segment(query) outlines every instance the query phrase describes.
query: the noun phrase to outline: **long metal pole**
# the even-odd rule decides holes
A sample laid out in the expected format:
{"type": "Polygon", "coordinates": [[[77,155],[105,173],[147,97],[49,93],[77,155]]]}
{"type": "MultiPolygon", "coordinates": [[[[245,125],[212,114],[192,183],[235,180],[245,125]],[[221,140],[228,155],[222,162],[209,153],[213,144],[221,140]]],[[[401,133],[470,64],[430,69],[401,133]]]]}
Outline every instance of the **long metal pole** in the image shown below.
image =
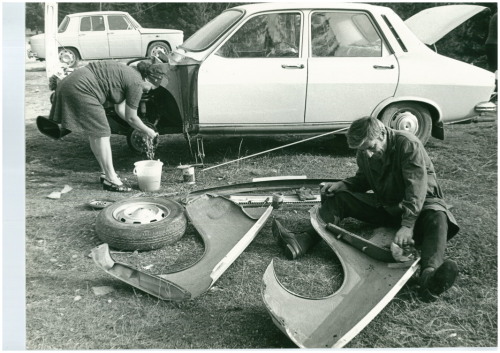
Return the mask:
{"type": "Polygon", "coordinates": [[[349,128],[343,128],[341,129],[322,134],[308,138],[275,148],[260,152],[234,160],[230,161],[217,165],[202,169],[201,171],[205,171],[219,167],[225,165],[235,162],[250,158],[255,156],[270,152],[297,144],[325,136],[341,132],[346,130],[349,128]]]}
{"type": "Polygon", "coordinates": [[[54,74],[60,69],[60,63],[58,57],[58,46],[56,38],[57,33],[58,15],[58,4],[55,2],[45,2],[45,14],[44,18],[45,24],[45,47],[46,69],[46,73],[49,78],[54,74]]]}

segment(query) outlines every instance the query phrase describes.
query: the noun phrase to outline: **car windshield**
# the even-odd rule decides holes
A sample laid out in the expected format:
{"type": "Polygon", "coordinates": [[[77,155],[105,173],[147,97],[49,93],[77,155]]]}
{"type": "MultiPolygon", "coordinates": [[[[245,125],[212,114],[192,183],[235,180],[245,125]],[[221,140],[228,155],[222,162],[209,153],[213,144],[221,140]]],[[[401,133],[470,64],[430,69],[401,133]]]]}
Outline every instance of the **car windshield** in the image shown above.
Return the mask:
{"type": "Polygon", "coordinates": [[[133,17],[129,16],[128,17],[128,18],[133,24],[136,28],[142,28],[142,27],[133,17]]]}
{"type": "Polygon", "coordinates": [[[61,33],[65,31],[69,23],[70,19],[68,16],[66,16],[61,23],[58,28],[58,33],[61,33]]]}
{"type": "Polygon", "coordinates": [[[243,12],[239,10],[227,10],[222,13],[204,26],[187,39],[180,47],[183,49],[191,51],[201,51],[208,47],[228,29],[236,23],[243,14],[243,12]]]}

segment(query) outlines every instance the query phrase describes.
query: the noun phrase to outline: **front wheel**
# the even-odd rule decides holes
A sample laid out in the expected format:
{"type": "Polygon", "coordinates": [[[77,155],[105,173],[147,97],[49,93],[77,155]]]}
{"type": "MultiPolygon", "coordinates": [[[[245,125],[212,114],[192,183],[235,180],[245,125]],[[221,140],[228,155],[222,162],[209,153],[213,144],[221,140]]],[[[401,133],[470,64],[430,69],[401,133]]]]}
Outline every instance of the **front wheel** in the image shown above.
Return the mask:
{"type": "Polygon", "coordinates": [[[147,55],[149,57],[154,56],[156,57],[161,53],[165,55],[170,54],[171,50],[168,44],[163,42],[156,41],[156,42],[151,43],[148,48],[147,55]]]}
{"type": "Polygon", "coordinates": [[[59,61],[64,64],[68,65],[68,67],[73,68],[77,66],[79,59],[79,55],[77,51],[75,49],[71,48],[61,48],[60,47],[58,57],[59,55],[59,61]]]}
{"type": "Polygon", "coordinates": [[[410,132],[419,138],[424,145],[425,145],[431,136],[432,120],[428,109],[420,104],[409,102],[406,103],[402,102],[390,105],[383,113],[380,119],[385,125],[393,129],[410,132]]]}

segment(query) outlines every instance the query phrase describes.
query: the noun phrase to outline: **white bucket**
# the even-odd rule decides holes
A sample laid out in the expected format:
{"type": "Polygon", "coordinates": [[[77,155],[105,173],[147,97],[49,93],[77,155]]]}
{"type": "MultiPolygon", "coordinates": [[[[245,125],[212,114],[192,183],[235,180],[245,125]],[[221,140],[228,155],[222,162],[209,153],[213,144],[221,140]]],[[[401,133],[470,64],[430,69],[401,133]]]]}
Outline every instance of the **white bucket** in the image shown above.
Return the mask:
{"type": "Polygon", "coordinates": [[[143,161],[139,161],[134,163],[135,167],[133,172],[136,176],[137,174],[139,189],[143,191],[156,191],[160,189],[162,169],[163,163],[160,161],[148,160],[143,161]]]}

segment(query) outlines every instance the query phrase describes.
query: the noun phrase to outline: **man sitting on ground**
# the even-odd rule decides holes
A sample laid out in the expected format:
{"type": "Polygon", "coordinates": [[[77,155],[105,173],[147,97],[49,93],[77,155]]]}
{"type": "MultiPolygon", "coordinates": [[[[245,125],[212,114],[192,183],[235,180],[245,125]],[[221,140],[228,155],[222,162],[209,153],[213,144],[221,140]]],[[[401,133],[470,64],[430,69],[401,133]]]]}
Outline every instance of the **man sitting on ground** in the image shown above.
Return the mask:
{"type": "MultiPolygon", "coordinates": [[[[451,239],[460,229],[444,201],[442,192],[438,184],[433,164],[419,139],[410,133],[391,129],[375,118],[365,117],[353,122],[347,133],[348,146],[357,150],[357,159],[358,170],[355,175],[338,182],[326,183],[321,189],[322,203],[318,213],[324,222],[338,224],[343,219],[349,217],[377,225],[394,226],[399,228],[395,235],[394,242],[402,248],[415,244],[421,251],[421,268],[419,282],[419,297],[425,301],[432,301],[453,285],[458,274],[458,268],[455,262],[444,259],[447,240],[451,239]]],[[[312,246],[321,239],[311,226],[305,233],[290,233],[275,219],[272,227],[273,233],[284,247],[286,256],[291,260],[300,257],[312,246]]]]}

